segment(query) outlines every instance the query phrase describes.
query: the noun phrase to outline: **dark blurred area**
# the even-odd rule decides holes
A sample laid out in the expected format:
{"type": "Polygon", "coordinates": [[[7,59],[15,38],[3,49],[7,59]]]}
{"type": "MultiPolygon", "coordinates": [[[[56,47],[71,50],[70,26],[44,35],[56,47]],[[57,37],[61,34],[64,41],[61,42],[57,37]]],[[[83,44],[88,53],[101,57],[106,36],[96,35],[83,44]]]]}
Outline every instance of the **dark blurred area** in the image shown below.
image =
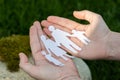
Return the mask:
{"type": "MultiPolygon", "coordinates": [[[[120,18],[119,13],[120,15],[120,9],[119,4],[120,6],[120,0],[100,0],[101,1],[93,0],[0,0],[0,37],[7,36],[9,36],[13,34],[21,34],[25,35],[29,33],[29,28],[35,20],[39,20],[40,21],[47,18],[47,17],[51,15],[55,15],[68,18],[74,20],[76,20],[73,16],[72,14],[74,10],[82,10],[86,9],[97,13],[103,16],[103,17],[110,28],[115,31],[120,31],[119,27],[120,23],[119,24],[120,18]]],[[[79,21],[78,19],[77,21],[79,21]]]]}

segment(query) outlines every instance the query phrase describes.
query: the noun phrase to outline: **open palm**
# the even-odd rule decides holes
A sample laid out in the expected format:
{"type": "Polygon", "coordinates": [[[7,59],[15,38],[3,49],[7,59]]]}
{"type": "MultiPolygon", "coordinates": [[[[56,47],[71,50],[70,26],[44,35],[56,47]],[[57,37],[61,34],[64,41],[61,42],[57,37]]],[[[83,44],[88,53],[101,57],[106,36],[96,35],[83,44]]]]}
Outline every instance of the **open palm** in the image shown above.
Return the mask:
{"type": "Polygon", "coordinates": [[[70,58],[68,61],[64,61],[64,60],[58,58],[58,61],[59,59],[62,63],[66,64],[65,65],[61,67],[57,66],[56,66],[53,64],[49,62],[45,59],[43,55],[41,55],[41,51],[46,49],[43,47],[45,46],[41,43],[40,38],[40,36],[44,34],[42,31],[40,24],[37,20],[31,27],[30,30],[30,44],[32,52],[32,54],[35,64],[32,64],[28,62],[28,59],[26,55],[22,53],[20,53],[20,67],[31,76],[34,78],[38,79],[39,80],[60,80],[71,77],[78,77],[79,79],[79,76],[76,68],[72,60],[70,58]]]}
{"type": "MultiPolygon", "coordinates": [[[[55,26],[55,27],[68,32],[69,32],[70,34],[73,29],[83,31],[85,31],[85,35],[92,41],[87,46],[82,43],[78,40],[73,38],[71,38],[72,41],[76,43],[76,44],[82,48],[82,49],[77,55],[71,52],[70,53],[73,55],[86,59],[99,59],[106,58],[108,56],[107,51],[107,42],[109,38],[109,36],[111,32],[108,28],[106,24],[100,15],[97,14],[86,10],[82,11],[77,11],[72,14],[76,17],[76,18],[85,20],[89,21],[90,24],[86,25],[82,24],[76,22],[65,18],[54,16],[50,16],[46,19],[48,20],[43,20],[41,23],[43,27],[44,25],[44,30],[50,37],[50,31],[46,28],[51,25],[55,26]]],[[[69,50],[67,51],[69,52],[69,50]]]]}

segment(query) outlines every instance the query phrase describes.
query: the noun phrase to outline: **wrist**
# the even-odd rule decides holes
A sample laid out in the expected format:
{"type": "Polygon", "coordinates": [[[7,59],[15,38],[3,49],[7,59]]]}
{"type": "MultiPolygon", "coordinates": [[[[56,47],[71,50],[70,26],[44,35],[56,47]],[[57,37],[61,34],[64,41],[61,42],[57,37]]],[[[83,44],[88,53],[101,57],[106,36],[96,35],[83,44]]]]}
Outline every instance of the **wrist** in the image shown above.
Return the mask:
{"type": "Polygon", "coordinates": [[[80,77],[78,76],[68,76],[70,77],[66,77],[61,80],[80,80],[80,77]]]}
{"type": "Polygon", "coordinates": [[[108,47],[107,52],[108,58],[106,59],[114,60],[118,60],[120,57],[120,46],[119,48],[120,44],[120,33],[115,32],[111,32],[108,39],[107,46],[108,47]]]}

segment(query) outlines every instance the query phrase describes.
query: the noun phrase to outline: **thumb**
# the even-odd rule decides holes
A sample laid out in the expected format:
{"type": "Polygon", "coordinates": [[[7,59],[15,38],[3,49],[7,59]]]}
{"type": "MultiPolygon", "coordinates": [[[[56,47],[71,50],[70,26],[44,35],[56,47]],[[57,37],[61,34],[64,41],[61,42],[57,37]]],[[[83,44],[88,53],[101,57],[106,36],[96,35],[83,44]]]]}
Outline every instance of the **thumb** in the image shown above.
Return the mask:
{"type": "Polygon", "coordinates": [[[20,63],[19,64],[20,68],[21,68],[26,72],[29,74],[33,73],[32,72],[32,68],[33,69],[36,67],[34,66],[28,62],[28,58],[27,57],[24,53],[20,53],[19,55],[20,59],[20,63]]]}
{"type": "Polygon", "coordinates": [[[97,14],[87,10],[82,10],[84,11],[75,11],[73,12],[73,16],[79,19],[81,19],[89,21],[91,23],[94,16],[95,15],[97,14]]]}

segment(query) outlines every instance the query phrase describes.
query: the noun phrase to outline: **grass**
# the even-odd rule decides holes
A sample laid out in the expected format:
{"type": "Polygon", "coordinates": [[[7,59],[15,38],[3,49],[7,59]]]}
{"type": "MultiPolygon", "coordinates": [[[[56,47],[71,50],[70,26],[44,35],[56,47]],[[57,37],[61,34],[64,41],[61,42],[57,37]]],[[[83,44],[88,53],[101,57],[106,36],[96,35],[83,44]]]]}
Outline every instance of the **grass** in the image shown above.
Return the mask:
{"type": "MultiPolygon", "coordinates": [[[[81,22],[81,21],[76,19],[72,16],[72,12],[75,10],[82,10],[86,9],[97,13],[102,15],[102,16],[109,27],[112,31],[120,32],[120,5],[120,0],[81,0],[0,0],[0,38],[13,35],[14,34],[24,35],[28,35],[29,33],[29,29],[32,24],[35,20],[39,20],[40,21],[45,19],[50,15],[54,15],[68,18],[76,21],[81,22]]],[[[90,67],[91,71],[93,75],[93,80],[120,80],[120,75],[119,77],[120,71],[120,62],[118,61],[105,61],[101,60],[103,61],[86,61],[90,67]]],[[[9,48],[8,51],[9,53],[9,48]]],[[[10,54],[12,54],[11,52],[10,54]]]]}
{"type": "Polygon", "coordinates": [[[50,15],[55,15],[65,17],[70,19],[77,20],[72,16],[72,12],[75,10],[82,10],[86,9],[97,13],[101,14],[110,28],[115,31],[120,31],[119,26],[120,17],[119,19],[119,13],[120,7],[119,9],[120,1],[118,0],[113,1],[107,0],[102,0],[98,1],[94,0],[59,0],[24,0],[0,0],[0,37],[7,36],[9,36],[13,34],[24,34],[24,35],[29,33],[29,28],[35,20],[39,20],[40,21],[47,18],[50,15]]]}

